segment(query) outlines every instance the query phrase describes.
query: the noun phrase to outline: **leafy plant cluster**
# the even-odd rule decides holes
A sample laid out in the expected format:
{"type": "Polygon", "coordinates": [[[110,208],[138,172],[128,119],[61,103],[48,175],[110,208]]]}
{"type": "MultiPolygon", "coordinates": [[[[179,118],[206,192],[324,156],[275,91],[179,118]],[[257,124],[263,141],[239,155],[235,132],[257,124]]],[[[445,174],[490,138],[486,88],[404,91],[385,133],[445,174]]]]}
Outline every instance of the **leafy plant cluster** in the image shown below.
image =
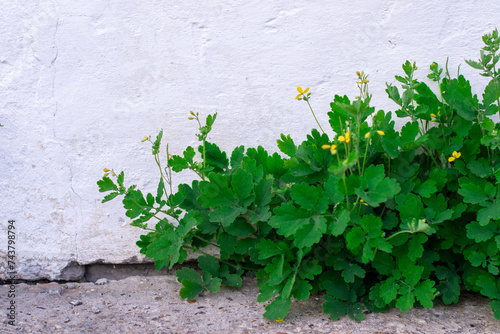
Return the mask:
{"type": "MultiPolygon", "coordinates": [[[[402,66],[404,74],[395,77],[401,87],[388,84],[386,91],[397,106],[396,112],[376,111],[370,104],[367,75],[357,72],[360,96],[352,100],[345,96],[335,96],[328,114],[334,137],[314,129],[306,140],[297,145],[290,136],[281,135],[277,145],[282,154],[270,154],[262,147],[252,148],[236,147],[229,155],[207,139],[217,115],[209,115],[203,124],[198,113],[191,112],[191,119],[198,122],[200,144],[196,149],[190,146],[180,155],[170,155],[167,147],[167,165],[160,164],[161,131],[155,140],[147,137],[161,174],[156,193],[143,194],[136,186],[125,187],[123,171],[113,181],[108,172],[98,183],[101,192],[108,192],[103,202],[122,196],[126,215],[133,220],[132,224],[148,231],[137,243],[141,252],[155,261],[157,269],[184,262],[190,250],[199,252],[198,263],[201,273],[191,268],[176,271],[181,286],[180,297],[193,300],[204,290],[217,292],[222,284],[240,288],[244,273],[255,272],[260,290],[258,302],[269,302],[264,315],[267,319],[281,321],[290,311],[292,298],[300,301],[320,292],[324,296],[323,311],[335,320],[346,314],[358,322],[364,318],[364,309],[382,313],[395,306],[404,312],[414,307],[431,308],[438,297],[446,304],[457,303],[463,290],[477,292],[489,298],[496,318],[500,317],[500,125],[492,119],[500,114],[499,74],[498,69],[500,38],[496,30],[482,38],[485,44],[478,61],[466,61],[490,80],[480,99],[473,94],[470,82],[462,75],[452,78],[447,68],[443,69],[433,62],[428,77],[434,84],[434,91],[425,83],[416,78],[416,64],[408,61],[402,66]],[[190,184],[181,184],[176,192],[172,192],[172,173],[190,169],[199,177],[190,184]],[[408,121],[399,131],[395,129],[395,116],[408,121]],[[216,257],[204,249],[209,245],[219,251],[216,257]],[[147,227],[150,220],[155,222],[154,228],[147,227]],[[202,161],[195,161],[198,152],[202,161]]],[[[306,101],[309,106],[310,93],[299,86],[297,99],[306,101]]]]}

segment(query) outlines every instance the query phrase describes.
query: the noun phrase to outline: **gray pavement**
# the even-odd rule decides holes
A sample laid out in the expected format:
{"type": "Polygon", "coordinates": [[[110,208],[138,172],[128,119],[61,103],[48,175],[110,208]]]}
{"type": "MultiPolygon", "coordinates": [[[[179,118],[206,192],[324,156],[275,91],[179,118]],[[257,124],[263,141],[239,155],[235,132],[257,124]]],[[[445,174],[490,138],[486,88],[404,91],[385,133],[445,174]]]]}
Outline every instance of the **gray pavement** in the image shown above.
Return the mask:
{"type": "Polygon", "coordinates": [[[0,302],[3,317],[0,321],[0,333],[194,333],[370,333],[500,333],[500,321],[495,320],[488,306],[488,300],[472,296],[465,296],[461,302],[452,306],[436,305],[431,309],[413,309],[405,314],[396,309],[384,314],[367,313],[364,321],[358,324],[346,316],[335,322],[322,313],[321,306],[324,298],[315,295],[307,301],[293,302],[290,315],[282,322],[271,322],[262,317],[266,304],[256,302],[258,291],[256,278],[245,278],[243,286],[240,290],[223,286],[219,293],[205,293],[192,302],[182,300],[178,295],[181,286],[173,274],[159,276],[136,276],[118,280],[100,280],[96,283],[39,283],[33,286],[23,283],[15,285],[16,317],[16,326],[8,326],[6,317],[9,285],[0,286],[0,302]]]}

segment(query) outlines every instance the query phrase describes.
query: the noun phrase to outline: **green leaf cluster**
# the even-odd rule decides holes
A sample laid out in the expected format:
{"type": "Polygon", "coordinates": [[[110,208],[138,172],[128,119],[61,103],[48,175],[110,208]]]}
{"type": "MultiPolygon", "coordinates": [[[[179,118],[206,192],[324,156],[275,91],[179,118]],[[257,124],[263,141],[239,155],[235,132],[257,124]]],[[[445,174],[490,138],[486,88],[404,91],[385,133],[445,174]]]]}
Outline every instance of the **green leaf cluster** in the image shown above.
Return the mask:
{"type": "MultiPolygon", "coordinates": [[[[167,154],[166,164],[162,166],[160,152],[162,132],[151,142],[153,155],[159,167],[160,178],[155,192],[144,193],[134,185],[125,187],[123,171],[114,179],[107,174],[97,183],[101,192],[107,193],[102,202],[121,196],[126,216],[146,232],[137,243],[141,253],[154,260],[158,269],[186,261],[188,251],[197,252],[199,270],[187,267],[177,271],[181,298],[196,299],[203,290],[217,292],[223,284],[239,288],[243,283],[243,275],[252,273],[258,278],[259,302],[267,303],[264,315],[268,320],[282,320],[290,311],[292,300],[304,300],[315,294],[323,294],[323,310],[333,321],[347,315],[358,322],[365,318],[364,308],[380,313],[396,307],[405,312],[414,307],[431,308],[437,298],[448,304],[457,303],[463,290],[478,293],[490,298],[495,318],[500,319],[500,124],[493,117],[500,110],[499,74],[497,68],[500,39],[496,30],[483,37],[484,45],[478,61],[468,60],[468,64],[490,79],[481,96],[472,93],[478,89],[462,75],[453,76],[435,62],[430,65],[431,87],[419,80],[416,63],[404,62],[401,75],[394,76],[399,86],[387,83],[386,92],[395,105],[395,111],[376,111],[370,104],[367,75],[358,73],[361,95],[352,100],[345,96],[336,95],[330,105],[329,122],[333,135],[313,129],[303,142],[296,144],[290,135],[281,135],[276,144],[281,153],[270,153],[262,147],[253,148],[237,147],[228,153],[206,139],[217,117],[210,114],[202,124],[198,113],[191,112],[190,119],[198,121],[200,145],[196,149],[190,146],[178,155],[167,154]],[[173,192],[172,173],[190,169],[197,177],[191,184],[182,184],[173,192]],[[406,124],[399,129],[395,128],[395,118],[405,118],[406,124]],[[216,253],[207,251],[206,247],[216,248],[216,253]]],[[[311,108],[309,93],[305,100],[311,108]]]]}

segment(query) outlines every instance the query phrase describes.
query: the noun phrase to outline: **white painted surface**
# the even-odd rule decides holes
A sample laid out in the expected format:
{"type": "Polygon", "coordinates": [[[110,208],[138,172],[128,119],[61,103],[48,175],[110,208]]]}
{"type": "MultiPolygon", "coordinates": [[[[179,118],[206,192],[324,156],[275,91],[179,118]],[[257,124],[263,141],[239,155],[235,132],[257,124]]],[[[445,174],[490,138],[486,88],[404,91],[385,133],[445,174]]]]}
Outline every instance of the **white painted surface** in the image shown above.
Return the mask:
{"type": "MultiPolygon", "coordinates": [[[[211,140],[228,150],[238,145],[254,146],[261,145],[272,151],[277,150],[275,142],[281,132],[289,134],[299,142],[316,126],[305,103],[294,100],[297,85],[312,88],[312,104],[325,128],[329,104],[334,94],[356,96],[355,72],[362,69],[369,74],[374,106],[388,110],[395,110],[384,91],[386,82],[396,83],[392,76],[402,73],[401,64],[407,59],[418,62],[420,79],[426,77],[431,62],[436,61],[443,65],[449,55],[449,68],[453,71],[462,63],[461,72],[479,84],[478,93],[485,81],[465,65],[463,59],[478,58],[482,34],[500,25],[500,1],[311,1],[307,2],[275,1],[117,1],[15,1],[1,0],[0,19],[0,123],[5,125],[0,130],[0,225],[4,233],[9,219],[16,220],[16,250],[19,278],[29,279],[70,277],[61,273],[68,264],[87,264],[99,261],[117,263],[140,258],[135,242],[142,231],[124,224],[127,220],[118,200],[103,205],[96,185],[104,167],[125,170],[127,182],[149,191],[155,191],[157,170],[148,145],[140,141],[146,135],[155,135],[162,127],[173,154],[180,154],[186,145],[195,145],[195,124],[187,120],[190,109],[204,114],[219,112],[211,140]]],[[[3,260],[7,247],[7,235],[1,232],[0,247],[3,260]]],[[[176,183],[190,182],[191,174],[176,177],[176,183]]],[[[0,278],[6,277],[3,264],[0,278]]],[[[76,268],[73,277],[81,274],[76,268]]]]}

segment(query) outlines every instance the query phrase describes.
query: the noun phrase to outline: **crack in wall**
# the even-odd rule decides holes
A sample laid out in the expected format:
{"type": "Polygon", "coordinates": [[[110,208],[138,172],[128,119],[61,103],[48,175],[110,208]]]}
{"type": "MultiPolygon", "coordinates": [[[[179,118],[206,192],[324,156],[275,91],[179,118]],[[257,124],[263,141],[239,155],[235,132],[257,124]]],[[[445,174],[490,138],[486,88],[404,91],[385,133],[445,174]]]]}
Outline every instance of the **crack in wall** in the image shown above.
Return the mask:
{"type": "MultiPolygon", "coordinates": [[[[54,30],[53,40],[53,44],[55,49],[55,53],[54,57],[51,62],[51,65],[55,65],[54,64],[57,59],[58,55],[58,47],[56,41],[56,36],[58,32],[59,24],[59,17],[57,17],[55,31],[54,30]]],[[[57,16],[57,13],[56,14],[57,16]]],[[[55,71],[55,68],[54,69],[55,71]]]]}
{"type": "MultiPolygon", "coordinates": [[[[55,51],[54,57],[50,61],[50,66],[52,70],[51,98],[54,110],[52,116],[52,135],[54,140],[64,152],[65,150],[64,145],[58,140],[56,130],[56,119],[59,112],[59,107],[56,95],[56,88],[57,68],[55,64],[59,54],[59,50],[57,42],[57,35],[59,31],[59,22],[60,20],[56,2],[52,0],[52,8],[55,14],[55,26],[51,41],[55,51]]],[[[79,260],[78,237],[78,227],[80,223],[82,207],[81,209],[82,198],[75,190],[73,182],[74,175],[71,160],[67,159],[67,163],[70,175],[69,178],[69,187],[71,192],[78,198],[78,202],[76,212],[74,219],[74,236],[73,240],[74,244],[74,251],[73,260],[69,264],[78,265],[79,260]]],[[[69,157],[66,153],[65,157],[69,157]]],[[[42,69],[43,71],[45,64],[42,69]]]]}
{"type": "Polygon", "coordinates": [[[77,207],[75,220],[74,225],[74,239],[75,255],[75,259],[77,263],[79,260],[78,236],[78,227],[81,222],[80,221],[80,220],[82,216],[81,212],[82,212],[81,204],[83,199],[82,198],[75,190],[73,186],[73,167],[70,161],[69,165],[70,177],[70,188],[71,190],[78,198],[79,199],[77,207]]]}

